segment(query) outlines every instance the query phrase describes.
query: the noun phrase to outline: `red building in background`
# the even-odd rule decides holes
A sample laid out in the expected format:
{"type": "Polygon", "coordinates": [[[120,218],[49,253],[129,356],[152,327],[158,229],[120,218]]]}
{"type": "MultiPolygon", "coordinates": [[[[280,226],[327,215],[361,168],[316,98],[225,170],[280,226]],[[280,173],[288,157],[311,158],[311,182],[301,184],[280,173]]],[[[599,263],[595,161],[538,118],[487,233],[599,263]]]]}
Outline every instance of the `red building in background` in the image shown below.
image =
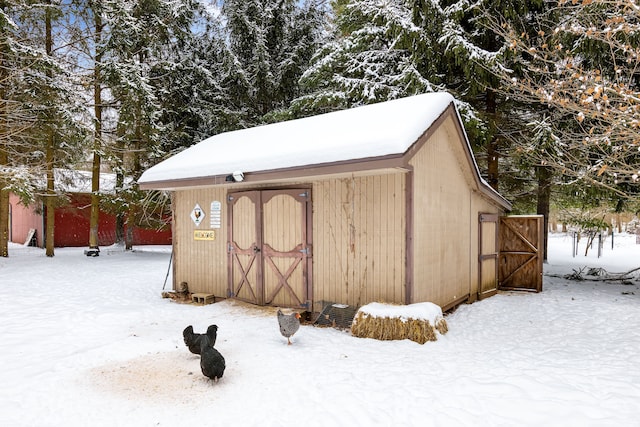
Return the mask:
{"type": "MultiPolygon", "coordinates": [[[[90,214],[91,202],[90,190],[84,190],[86,186],[76,185],[86,179],[85,173],[77,171],[69,171],[65,173],[74,175],[74,186],[67,185],[69,190],[77,190],[68,192],[69,204],[55,208],[55,216],[54,243],[56,247],[80,247],[89,245],[90,214]]],[[[42,203],[24,206],[16,195],[10,194],[9,241],[16,243],[44,247],[45,225],[47,212],[42,203]]],[[[171,227],[167,225],[165,229],[160,230],[132,227],[132,245],[170,245],[172,241],[171,227]]],[[[102,211],[99,216],[98,239],[99,246],[110,246],[116,242],[116,216],[102,211]]],[[[110,174],[104,174],[100,187],[108,189],[110,174]]]]}

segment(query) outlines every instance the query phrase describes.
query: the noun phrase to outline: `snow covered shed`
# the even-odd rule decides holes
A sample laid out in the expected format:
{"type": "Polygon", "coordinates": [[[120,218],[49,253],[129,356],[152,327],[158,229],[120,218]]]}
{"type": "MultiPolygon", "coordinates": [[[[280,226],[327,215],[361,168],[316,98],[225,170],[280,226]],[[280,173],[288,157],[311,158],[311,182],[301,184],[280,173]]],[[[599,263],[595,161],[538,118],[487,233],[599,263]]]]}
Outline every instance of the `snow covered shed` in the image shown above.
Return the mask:
{"type": "Polygon", "coordinates": [[[219,298],[233,297],[259,305],[289,306],[319,312],[328,302],[359,306],[372,302],[400,303],[433,302],[446,310],[464,301],[472,301],[497,287],[497,220],[512,206],[481,178],[451,94],[431,93],[300,119],[214,135],[147,170],[139,180],[140,188],[170,190],[173,195],[173,287],[186,281],[190,291],[212,294],[219,298]]]}

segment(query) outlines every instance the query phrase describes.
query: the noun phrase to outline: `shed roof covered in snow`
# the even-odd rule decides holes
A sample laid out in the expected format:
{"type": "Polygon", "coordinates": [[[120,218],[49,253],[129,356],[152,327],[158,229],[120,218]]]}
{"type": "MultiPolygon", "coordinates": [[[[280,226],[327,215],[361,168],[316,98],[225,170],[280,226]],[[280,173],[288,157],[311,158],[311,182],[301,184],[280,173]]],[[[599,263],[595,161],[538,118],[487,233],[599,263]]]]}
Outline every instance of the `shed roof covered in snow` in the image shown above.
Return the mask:
{"type": "MultiPolygon", "coordinates": [[[[246,180],[255,182],[274,179],[274,173],[287,172],[289,177],[319,175],[335,172],[335,165],[351,167],[356,171],[404,166],[401,158],[438,119],[448,110],[455,114],[456,120],[460,120],[453,103],[454,99],[449,93],[429,93],[315,116],[218,134],[206,139],[146,170],[138,181],[142,189],[173,189],[199,186],[222,185],[227,177],[237,171],[244,173],[246,180]]],[[[502,204],[509,205],[499,194],[491,189],[481,178],[464,132],[460,127],[472,169],[480,186],[502,204]]]]}

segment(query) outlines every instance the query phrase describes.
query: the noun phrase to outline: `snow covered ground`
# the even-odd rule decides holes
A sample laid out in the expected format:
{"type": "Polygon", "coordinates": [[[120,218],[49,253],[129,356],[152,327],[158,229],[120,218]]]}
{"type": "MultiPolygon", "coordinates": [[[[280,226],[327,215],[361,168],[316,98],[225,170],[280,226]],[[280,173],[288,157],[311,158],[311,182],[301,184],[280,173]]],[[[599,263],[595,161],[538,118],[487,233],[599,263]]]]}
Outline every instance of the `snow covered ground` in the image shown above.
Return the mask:
{"type": "Polygon", "coordinates": [[[596,258],[597,250],[571,257],[571,237],[559,233],[550,237],[550,261],[546,265],[543,293],[505,293],[461,308],[446,317],[449,333],[423,345],[408,341],[380,341],[356,338],[344,331],[303,325],[288,346],[278,330],[275,309],[253,307],[229,301],[206,306],[182,305],[160,297],[171,251],[168,247],[143,247],[127,254],[115,248],[105,248],[97,259],[84,256],[81,248],[57,249],[55,258],[46,258],[40,249],[11,246],[9,258],[0,259],[0,426],[208,426],[221,425],[266,426],[372,426],[640,426],[640,279],[629,285],[570,281],[557,277],[583,266],[602,267],[613,273],[640,267],[640,247],[630,235],[616,236],[614,250],[607,240],[602,258],[596,258]],[[198,357],[189,353],[182,341],[182,329],[191,323],[199,333],[212,323],[219,325],[217,347],[228,363],[223,379],[216,384],[201,375],[198,357]]]}

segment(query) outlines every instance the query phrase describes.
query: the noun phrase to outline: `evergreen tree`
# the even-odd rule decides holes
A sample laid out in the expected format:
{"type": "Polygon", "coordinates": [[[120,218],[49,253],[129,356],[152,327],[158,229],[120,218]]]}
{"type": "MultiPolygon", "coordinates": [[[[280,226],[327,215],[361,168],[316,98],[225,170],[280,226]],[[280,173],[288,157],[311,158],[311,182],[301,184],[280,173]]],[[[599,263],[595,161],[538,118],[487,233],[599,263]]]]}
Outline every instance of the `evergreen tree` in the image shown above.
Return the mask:
{"type": "Polygon", "coordinates": [[[13,102],[11,90],[15,82],[14,67],[16,52],[14,45],[15,41],[14,36],[16,25],[10,15],[10,6],[6,0],[0,1],[0,256],[8,257],[9,223],[9,203],[10,181],[13,175],[11,168],[9,151],[13,134],[20,131],[15,129],[16,122],[20,122],[19,117],[22,109],[13,102]]]}
{"type": "Polygon", "coordinates": [[[441,2],[445,19],[441,40],[445,46],[444,53],[447,59],[449,80],[447,86],[457,88],[457,93],[477,109],[489,127],[484,141],[479,141],[484,147],[485,156],[478,156],[486,161],[487,180],[491,186],[498,190],[500,181],[501,157],[505,157],[505,168],[509,159],[505,155],[513,138],[509,136],[513,129],[522,129],[525,122],[513,111],[521,111],[530,116],[532,110],[516,105],[500,94],[500,82],[496,75],[496,71],[508,66],[500,38],[491,30],[487,28],[487,22],[496,16],[500,16],[523,34],[531,34],[530,24],[544,7],[542,0],[517,0],[495,1],[484,0],[473,2],[466,0],[445,0],[441,2]]]}
{"type": "Polygon", "coordinates": [[[292,0],[228,0],[221,6],[225,22],[225,34],[228,40],[228,44],[222,58],[223,63],[221,85],[225,90],[234,109],[229,116],[234,127],[248,127],[270,120],[269,114],[286,107],[294,97],[298,95],[298,79],[307,67],[313,52],[320,42],[320,33],[322,22],[323,10],[311,2],[301,6],[292,0]]]}
{"type": "Polygon", "coordinates": [[[122,241],[125,220],[129,222],[129,231],[135,224],[142,224],[145,216],[143,208],[145,194],[137,190],[136,179],[144,170],[164,155],[161,135],[165,134],[165,109],[171,109],[172,98],[160,99],[169,92],[163,84],[167,82],[164,76],[174,73],[185,64],[183,52],[191,44],[192,29],[197,26],[196,19],[201,7],[199,2],[188,0],[169,2],[158,0],[94,0],[74,2],[72,13],[75,38],[69,42],[76,57],[74,74],[86,89],[86,105],[92,109],[86,114],[93,130],[92,159],[92,194],[89,245],[92,253],[98,253],[98,215],[102,207],[117,215],[117,238],[122,241]],[[103,169],[116,171],[116,194],[107,194],[100,189],[100,174],[103,169]]]}
{"type": "MultiPolygon", "coordinates": [[[[66,165],[77,151],[80,131],[74,124],[74,116],[77,112],[63,65],[64,57],[57,52],[54,40],[57,34],[64,34],[64,30],[56,22],[61,15],[59,5],[51,2],[31,4],[13,3],[2,8],[3,16],[9,24],[2,40],[3,64],[1,72],[7,78],[0,78],[0,90],[2,94],[2,111],[9,113],[0,117],[1,127],[7,131],[0,152],[0,163],[13,167],[9,170],[9,178],[2,187],[5,193],[2,198],[0,218],[8,208],[6,196],[11,191],[21,196],[22,203],[32,203],[43,189],[41,177],[47,177],[43,195],[47,210],[46,239],[46,255],[54,256],[53,225],[54,212],[57,196],[53,176],[54,168],[66,165]]],[[[4,238],[1,245],[6,245],[4,238]]]]}
{"type": "Polygon", "coordinates": [[[31,78],[29,82],[31,88],[30,109],[35,113],[37,120],[30,133],[30,140],[35,152],[45,153],[41,167],[46,180],[43,196],[46,215],[45,232],[46,256],[54,256],[54,229],[55,211],[59,196],[56,186],[54,172],[56,168],[64,168],[78,159],[78,146],[83,140],[83,132],[77,125],[75,118],[79,111],[77,100],[71,88],[69,72],[64,69],[65,56],[64,48],[67,44],[67,29],[62,21],[63,15],[62,5],[49,0],[38,8],[31,8],[30,19],[24,19],[22,32],[28,34],[33,44],[42,48],[45,55],[43,62],[33,64],[28,74],[31,78]]]}
{"type": "Polygon", "coordinates": [[[94,0],[89,3],[88,11],[91,19],[92,43],[89,47],[89,58],[93,65],[91,83],[93,91],[93,118],[94,122],[92,152],[93,159],[91,168],[92,176],[89,242],[89,250],[87,254],[97,255],[99,250],[99,240],[100,186],[101,164],[104,151],[104,139],[103,131],[104,127],[103,116],[104,111],[103,98],[104,82],[103,61],[105,53],[105,36],[104,7],[103,0],[94,0]]]}
{"type": "Polygon", "coordinates": [[[230,68],[225,63],[227,48],[221,24],[217,17],[206,11],[200,11],[195,24],[190,27],[200,29],[193,32],[181,44],[180,48],[172,49],[175,57],[162,66],[151,68],[151,79],[160,108],[159,121],[163,130],[160,134],[158,151],[149,153],[152,162],[164,156],[173,154],[216,133],[237,128],[233,123],[238,113],[231,95],[233,88],[232,83],[226,89],[221,83],[225,78],[225,70],[230,68]]]}
{"type": "Polygon", "coordinates": [[[456,106],[460,112],[468,134],[473,140],[480,139],[486,131],[486,126],[469,103],[462,100],[457,90],[462,90],[448,74],[450,69],[444,61],[444,49],[441,38],[445,21],[444,13],[438,2],[394,0],[377,1],[373,0],[337,0],[332,3],[334,19],[329,38],[313,58],[311,67],[304,73],[301,82],[304,93],[292,103],[289,114],[299,117],[428,92],[448,90],[456,97],[456,106]]]}
{"type": "Polygon", "coordinates": [[[91,194],[89,244],[89,250],[85,254],[96,256],[99,252],[99,219],[101,195],[100,190],[100,177],[103,165],[103,158],[106,153],[106,142],[112,131],[107,115],[110,98],[105,86],[104,61],[109,56],[106,48],[109,32],[109,28],[106,21],[106,11],[109,0],[93,0],[89,1],[73,0],[68,5],[69,26],[68,31],[70,37],[68,42],[69,68],[73,74],[75,84],[84,104],[84,112],[77,119],[91,135],[84,148],[83,154],[87,159],[88,167],[91,171],[91,194]]]}
{"type": "MultiPolygon", "coordinates": [[[[160,134],[165,131],[160,120],[163,106],[158,96],[162,89],[155,78],[171,72],[183,61],[181,51],[191,43],[191,28],[199,8],[199,4],[191,1],[167,2],[159,0],[133,1],[112,1],[105,13],[109,29],[109,37],[104,46],[108,54],[103,66],[105,81],[113,97],[117,116],[115,152],[111,159],[118,176],[115,197],[109,198],[118,218],[117,237],[122,240],[125,216],[131,232],[133,225],[143,225],[147,216],[141,208],[145,194],[137,190],[136,180],[150,163],[147,155],[156,153],[160,146],[160,134]],[[125,176],[133,180],[125,186],[125,176]]],[[[125,241],[127,249],[131,248],[131,235],[125,241]]]]}
{"type": "Polygon", "coordinates": [[[421,52],[433,51],[434,40],[426,37],[422,29],[414,23],[411,9],[401,0],[389,0],[381,2],[376,0],[357,0],[353,1],[338,1],[333,4],[335,15],[333,41],[325,44],[314,56],[311,66],[302,77],[301,84],[308,93],[295,100],[291,109],[295,115],[308,115],[444,89],[434,65],[438,60],[422,61],[421,52]]]}

